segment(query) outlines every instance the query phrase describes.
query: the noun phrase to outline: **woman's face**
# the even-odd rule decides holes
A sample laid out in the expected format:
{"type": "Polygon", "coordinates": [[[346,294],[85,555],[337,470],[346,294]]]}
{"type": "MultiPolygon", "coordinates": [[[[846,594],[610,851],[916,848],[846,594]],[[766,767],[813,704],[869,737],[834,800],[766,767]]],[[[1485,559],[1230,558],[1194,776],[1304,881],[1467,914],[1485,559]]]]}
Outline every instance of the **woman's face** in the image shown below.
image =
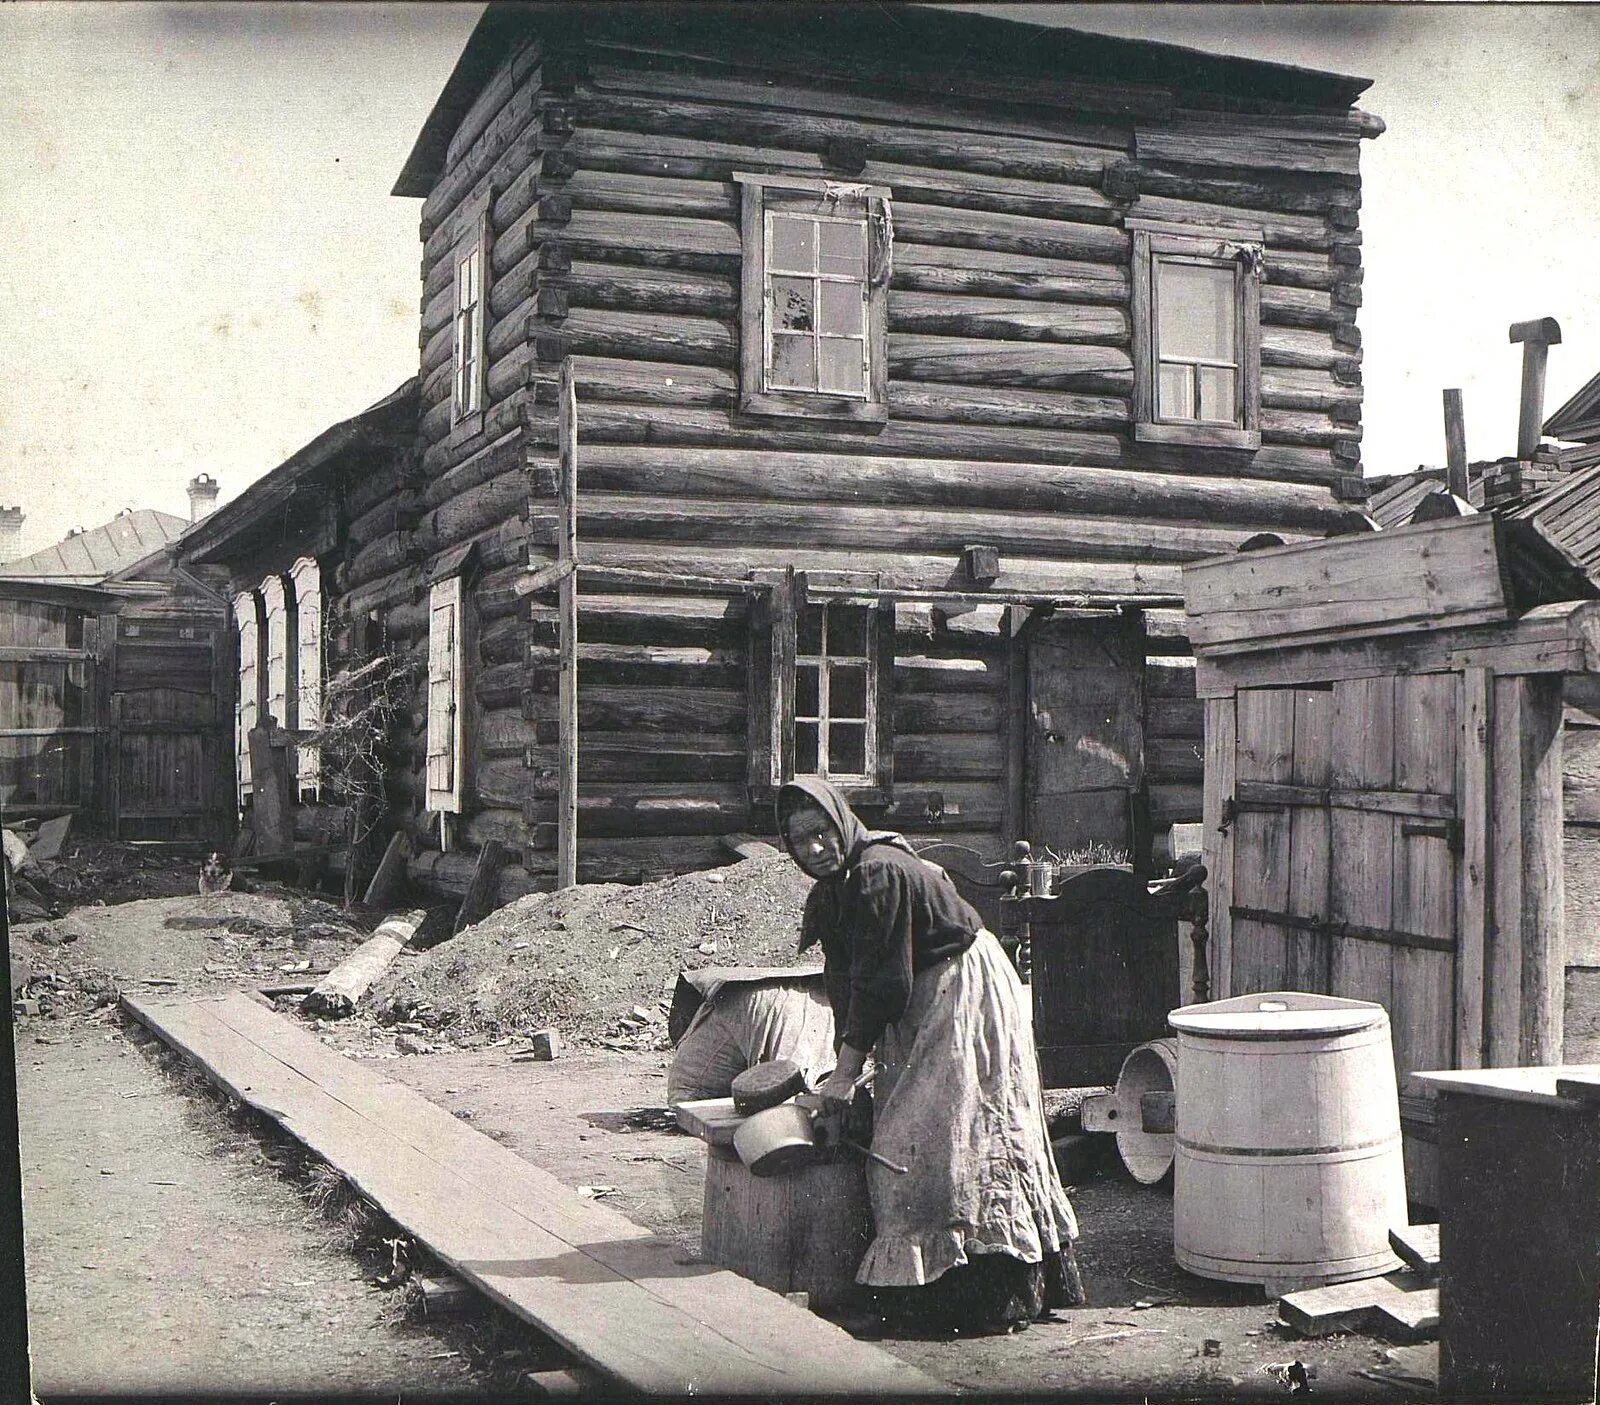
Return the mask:
{"type": "Polygon", "coordinates": [[[832,821],[819,806],[808,802],[796,806],[785,818],[784,827],[785,838],[791,853],[806,872],[817,879],[839,872],[844,863],[843,842],[838,830],[832,821]]]}

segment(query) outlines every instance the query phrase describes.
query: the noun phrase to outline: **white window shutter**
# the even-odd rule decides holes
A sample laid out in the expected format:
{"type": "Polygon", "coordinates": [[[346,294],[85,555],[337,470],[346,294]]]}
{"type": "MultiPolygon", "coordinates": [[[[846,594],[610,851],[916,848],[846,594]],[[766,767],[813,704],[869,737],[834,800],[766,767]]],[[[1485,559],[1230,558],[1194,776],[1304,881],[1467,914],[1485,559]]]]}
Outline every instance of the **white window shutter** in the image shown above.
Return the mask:
{"type": "Polygon", "coordinates": [[[281,727],[290,725],[289,692],[288,628],[285,587],[281,577],[269,576],[262,582],[261,589],[266,621],[266,656],[265,701],[267,711],[281,727]]]}
{"type": "Polygon", "coordinates": [[[239,640],[238,684],[235,714],[235,752],[238,793],[241,805],[252,789],[252,777],[247,735],[259,720],[258,625],[255,592],[244,592],[235,597],[233,605],[239,640]]]}
{"type": "Polygon", "coordinates": [[[464,653],[461,579],[457,576],[435,583],[430,593],[426,782],[428,811],[458,813],[462,810],[462,750],[464,739],[464,653]]]}
{"type": "MultiPolygon", "coordinates": [[[[296,560],[290,572],[295,588],[297,633],[295,673],[298,693],[297,726],[304,731],[319,725],[322,703],[322,672],[323,668],[320,571],[315,560],[309,557],[296,560]]],[[[313,747],[297,748],[297,778],[300,791],[318,792],[320,785],[320,749],[313,747]]]]}

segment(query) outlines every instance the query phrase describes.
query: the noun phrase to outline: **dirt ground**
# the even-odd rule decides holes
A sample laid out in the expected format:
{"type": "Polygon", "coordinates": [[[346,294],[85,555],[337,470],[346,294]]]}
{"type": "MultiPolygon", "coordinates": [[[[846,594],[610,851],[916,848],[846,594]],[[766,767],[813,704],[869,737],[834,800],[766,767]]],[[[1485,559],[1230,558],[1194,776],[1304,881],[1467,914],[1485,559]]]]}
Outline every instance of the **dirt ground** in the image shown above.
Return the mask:
{"type": "MultiPolygon", "coordinates": [[[[285,1154],[230,1127],[215,1103],[124,1022],[104,993],[141,980],[173,980],[179,989],[254,987],[295,979],[283,968],[330,963],[362,936],[325,905],[256,894],[147,900],[104,909],[80,909],[54,924],[13,933],[13,990],[22,964],[48,1011],[20,1018],[17,1043],[30,1324],[39,1392],[253,1391],[499,1394],[525,1372],[561,1363],[518,1326],[480,1320],[459,1326],[406,1322],[399,1294],[374,1287],[381,1245],[340,1234],[273,1163],[285,1154]],[[59,977],[67,966],[95,970],[99,982],[59,977]],[[58,972],[59,989],[38,985],[39,967],[58,972]]],[[[879,1345],[965,1393],[1233,1400],[1287,1395],[1281,1368],[1298,1359],[1309,1369],[1312,1393],[1327,1399],[1396,1400],[1403,1391],[1357,1374],[1383,1361],[1384,1342],[1355,1334],[1304,1342],[1274,1324],[1274,1306],[1255,1292],[1185,1276],[1171,1262],[1171,1192],[1135,1185],[1105,1156],[1073,1186],[1090,1306],[1062,1312],[1018,1335],[975,1339],[882,1340],[879,1345]]],[[[569,1046],[555,1063],[515,1062],[516,1041],[505,1036],[465,1049],[364,1018],[311,1026],[330,1047],[369,1061],[578,1190],[599,1196],[640,1224],[697,1249],[705,1149],[663,1117],[668,1056],[653,1021],[631,1048],[569,1046]]],[[[844,1326],[872,1336],[871,1318],[843,1316],[844,1326]]]]}

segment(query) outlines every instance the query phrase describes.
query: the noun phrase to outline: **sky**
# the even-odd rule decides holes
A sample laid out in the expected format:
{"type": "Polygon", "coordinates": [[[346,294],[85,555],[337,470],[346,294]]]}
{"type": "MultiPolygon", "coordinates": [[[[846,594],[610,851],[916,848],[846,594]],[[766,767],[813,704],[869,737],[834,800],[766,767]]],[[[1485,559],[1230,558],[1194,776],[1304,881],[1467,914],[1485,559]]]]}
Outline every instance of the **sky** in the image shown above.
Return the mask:
{"type": "MultiPolygon", "coordinates": [[[[0,502],[25,506],[24,552],[137,506],[187,515],[186,483],[202,471],[220,480],[226,501],[326,428],[383,397],[417,369],[420,202],[388,193],[481,8],[476,4],[147,4],[28,0],[0,7],[0,222],[8,244],[0,268],[0,502]]],[[[994,13],[1359,74],[1376,80],[1360,104],[1386,121],[1387,133],[1362,145],[1365,383],[1363,458],[1368,474],[1404,471],[1444,459],[1440,390],[1463,389],[1469,455],[1488,459],[1514,450],[1521,350],[1507,341],[1510,322],[1554,315],[1565,339],[1550,355],[1547,414],[1600,370],[1600,5],[1002,5],[994,13]]]]}

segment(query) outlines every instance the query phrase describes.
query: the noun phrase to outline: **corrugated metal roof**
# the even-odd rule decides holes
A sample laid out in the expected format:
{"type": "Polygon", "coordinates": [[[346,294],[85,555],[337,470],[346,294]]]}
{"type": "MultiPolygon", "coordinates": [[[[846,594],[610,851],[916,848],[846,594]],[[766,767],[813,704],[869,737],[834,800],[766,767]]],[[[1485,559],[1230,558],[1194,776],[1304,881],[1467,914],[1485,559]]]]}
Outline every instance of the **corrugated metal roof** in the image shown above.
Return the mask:
{"type": "Polygon", "coordinates": [[[124,512],[102,526],[70,536],[55,544],[0,567],[0,578],[59,581],[63,583],[93,585],[142,561],[178,537],[190,524],[185,518],[152,509],[132,509],[124,512]]]}

